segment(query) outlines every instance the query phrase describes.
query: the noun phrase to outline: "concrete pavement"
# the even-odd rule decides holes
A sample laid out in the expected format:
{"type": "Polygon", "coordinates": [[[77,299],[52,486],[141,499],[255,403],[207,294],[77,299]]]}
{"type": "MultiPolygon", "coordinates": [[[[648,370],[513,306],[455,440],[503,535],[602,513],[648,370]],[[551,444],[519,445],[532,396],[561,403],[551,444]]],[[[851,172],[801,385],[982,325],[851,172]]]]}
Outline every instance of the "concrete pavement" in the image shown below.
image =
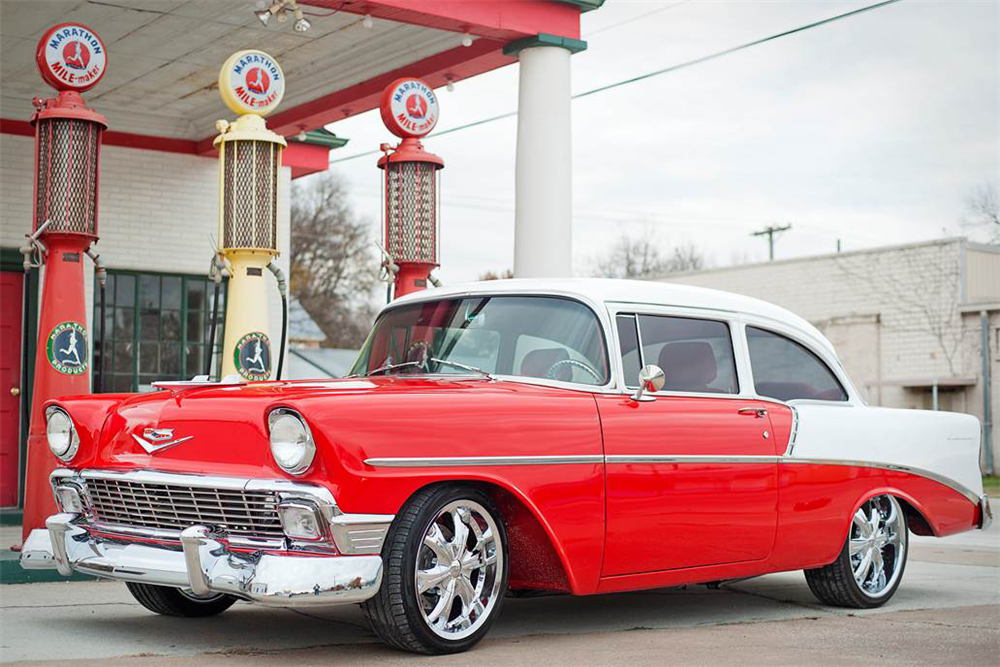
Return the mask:
{"type": "MultiPolygon", "coordinates": [[[[473,653],[434,659],[435,665],[493,664],[567,666],[615,664],[769,665],[838,664],[867,665],[992,665],[1000,663],[1000,524],[986,532],[975,532],[941,540],[914,537],[903,583],[891,602],[881,610],[857,611],[821,607],[811,595],[800,572],[775,574],[710,590],[702,586],[583,598],[567,596],[506,601],[503,614],[489,638],[473,653]]],[[[196,620],[158,617],[137,606],[122,584],[110,582],[0,585],[0,659],[5,663],[24,661],[73,665],[252,665],[409,664],[428,660],[392,651],[377,643],[356,607],[335,607],[305,612],[260,608],[241,603],[217,618],[196,620]]]]}

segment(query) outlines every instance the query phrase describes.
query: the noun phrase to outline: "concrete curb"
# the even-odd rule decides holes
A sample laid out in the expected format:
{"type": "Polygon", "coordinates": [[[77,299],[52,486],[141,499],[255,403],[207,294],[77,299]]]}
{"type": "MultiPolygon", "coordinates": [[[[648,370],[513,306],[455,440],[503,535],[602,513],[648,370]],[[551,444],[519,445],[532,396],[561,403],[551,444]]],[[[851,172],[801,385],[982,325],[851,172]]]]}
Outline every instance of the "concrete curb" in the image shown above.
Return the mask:
{"type": "Polygon", "coordinates": [[[77,573],[67,578],[54,569],[32,570],[26,570],[20,567],[18,552],[5,551],[0,554],[0,585],[69,581],[92,581],[96,578],[77,573]]]}
{"type": "Polygon", "coordinates": [[[23,519],[23,511],[19,509],[2,509],[0,512],[0,526],[21,526],[23,519]]]}

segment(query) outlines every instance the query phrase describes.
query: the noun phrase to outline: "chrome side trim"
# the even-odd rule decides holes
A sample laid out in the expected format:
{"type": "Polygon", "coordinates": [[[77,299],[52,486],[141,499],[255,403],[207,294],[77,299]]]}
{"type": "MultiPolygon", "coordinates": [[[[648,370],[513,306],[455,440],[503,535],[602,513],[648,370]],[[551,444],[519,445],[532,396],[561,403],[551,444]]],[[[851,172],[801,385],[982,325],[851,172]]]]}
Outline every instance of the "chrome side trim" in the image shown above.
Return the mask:
{"type": "Polygon", "coordinates": [[[789,442],[785,456],[791,456],[794,450],[797,438],[799,426],[799,413],[795,406],[789,405],[791,411],[792,419],[791,432],[789,436],[789,442]]]}
{"type": "Polygon", "coordinates": [[[582,464],[606,463],[611,464],[694,464],[759,463],[833,465],[874,468],[903,472],[927,478],[945,485],[966,497],[971,502],[978,505],[979,496],[960,483],[934,472],[906,465],[854,460],[801,458],[789,456],[751,455],[744,456],[658,455],[609,455],[605,457],[597,455],[566,455],[558,456],[426,457],[368,458],[364,463],[373,467],[455,467],[533,465],[582,464]]]}
{"type": "Polygon", "coordinates": [[[678,464],[707,463],[711,464],[728,463],[777,463],[781,457],[767,455],[727,456],[720,455],[716,456],[684,455],[610,455],[606,457],[607,463],[620,464],[632,464],[653,463],[678,464]]]}
{"type": "Polygon", "coordinates": [[[966,497],[971,503],[978,504],[980,496],[960,483],[937,473],[916,467],[898,464],[851,460],[820,459],[789,457],[781,457],[780,462],[786,464],[840,465],[845,466],[873,468],[898,472],[902,472],[926,478],[944,485],[966,497]]]}
{"type": "Polygon", "coordinates": [[[600,455],[555,455],[551,456],[492,456],[470,457],[401,457],[371,458],[364,460],[365,464],[374,467],[438,467],[503,466],[532,465],[589,464],[599,464],[604,462],[604,457],[600,455]]]}
{"type": "Polygon", "coordinates": [[[787,456],[697,456],[671,455],[610,455],[605,458],[608,464],[691,464],[695,463],[716,464],[739,463],[761,463],[830,465],[872,468],[906,473],[926,478],[944,485],[959,493],[978,506],[980,502],[980,497],[961,483],[934,472],[907,465],[855,460],[849,460],[806,458],[787,456]]]}

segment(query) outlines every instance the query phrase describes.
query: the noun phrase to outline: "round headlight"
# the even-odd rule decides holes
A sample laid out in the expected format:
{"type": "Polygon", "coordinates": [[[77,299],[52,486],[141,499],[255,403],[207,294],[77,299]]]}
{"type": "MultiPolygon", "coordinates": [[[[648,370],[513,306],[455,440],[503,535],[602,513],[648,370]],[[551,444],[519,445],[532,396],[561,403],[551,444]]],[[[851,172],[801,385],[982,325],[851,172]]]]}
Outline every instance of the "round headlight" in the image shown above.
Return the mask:
{"type": "Polygon", "coordinates": [[[62,461],[69,461],[73,459],[78,450],[80,442],[78,434],[72,421],[68,414],[60,408],[50,406],[46,411],[46,431],[48,444],[53,454],[62,461]]]}
{"type": "Polygon", "coordinates": [[[298,475],[303,473],[311,466],[315,453],[315,444],[307,425],[298,413],[285,408],[279,408],[272,411],[268,417],[270,436],[270,448],[275,461],[282,469],[291,474],[298,475]]]}

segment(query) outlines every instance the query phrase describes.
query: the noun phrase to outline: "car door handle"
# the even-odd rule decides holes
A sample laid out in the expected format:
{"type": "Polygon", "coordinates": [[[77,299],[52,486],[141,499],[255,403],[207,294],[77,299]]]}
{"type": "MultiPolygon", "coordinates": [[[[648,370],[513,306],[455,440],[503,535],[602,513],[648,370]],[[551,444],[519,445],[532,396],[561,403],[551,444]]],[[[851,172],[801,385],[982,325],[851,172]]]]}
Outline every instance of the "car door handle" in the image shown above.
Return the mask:
{"type": "Polygon", "coordinates": [[[764,418],[767,414],[767,410],[763,408],[750,407],[739,408],[738,412],[739,414],[748,415],[752,415],[758,418],[764,418]]]}

